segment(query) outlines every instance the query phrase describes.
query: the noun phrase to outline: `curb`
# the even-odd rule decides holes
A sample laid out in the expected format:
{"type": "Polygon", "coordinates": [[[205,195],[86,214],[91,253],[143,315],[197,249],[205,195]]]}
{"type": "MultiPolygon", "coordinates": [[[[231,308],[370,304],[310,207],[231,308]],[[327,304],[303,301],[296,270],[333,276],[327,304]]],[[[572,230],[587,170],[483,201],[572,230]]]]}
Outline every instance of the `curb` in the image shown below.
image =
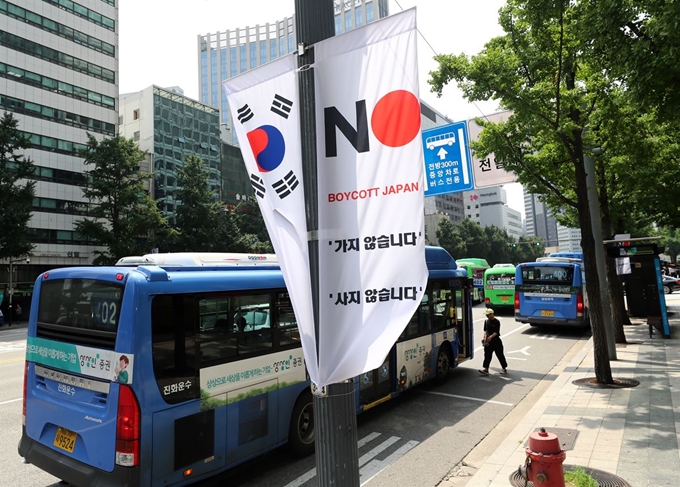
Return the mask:
{"type": "MultiPolygon", "coordinates": [[[[437,487],[463,487],[470,483],[487,461],[504,442],[513,435],[516,428],[522,425],[523,420],[546,394],[552,385],[558,381],[560,375],[566,371],[570,372],[576,369],[592,349],[592,336],[587,339],[581,338],[570,348],[564,356],[545,376],[555,376],[555,379],[542,379],[502,421],[479,443],[474,447],[462,461],[451,470],[437,487]]],[[[519,442],[521,443],[530,432],[529,430],[519,442]]],[[[548,402],[543,408],[547,407],[548,402]]]]}

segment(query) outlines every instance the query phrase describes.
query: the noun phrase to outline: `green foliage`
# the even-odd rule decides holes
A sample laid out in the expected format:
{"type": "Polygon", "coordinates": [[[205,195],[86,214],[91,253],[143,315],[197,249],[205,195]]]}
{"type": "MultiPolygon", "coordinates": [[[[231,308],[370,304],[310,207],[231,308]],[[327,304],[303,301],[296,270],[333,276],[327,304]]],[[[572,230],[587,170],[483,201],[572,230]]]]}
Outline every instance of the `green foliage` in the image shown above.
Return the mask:
{"type": "Polygon", "coordinates": [[[598,487],[598,482],[580,466],[576,466],[576,467],[564,473],[564,480],[571,483],[575,487],[598,487]]]}
{"type": "Polygon", "coordinates": [[[193,154],[187,157],[186,166],[178,170],[178,189],[176,196],[180,203],[177,208],[176,223],[175,229],[177,234],[172,245],[173,250],[178,251],[212,252],[216,251],[229,252],[233,247],[233,241],[236,231],[232,218],[223,210],[223,206],[217,199],[215,192],[209,189],[209,177],[206,164],[197,155],[193,154]]]}
{"type": "Polygon", "coordinates": [[[93,218],[84,219],[76,223],[76,230],[82,235],[98,245],[106,247],[105,251],[95,251],[96,257],[93,262],[98,265],[114,264],[120,257],[149,253],[154,246],[155,238],[165,231],[167,236],[166,220],[145,190],[145,180],[149,179],[151,175],[140,172],[140,164],[145,158],[146,154],[130,139],[119,136],[99,141],[88,133],[87,149],[83,154],[85,165],[93,168],[86,172],[92,182],[83,192],[84,196],[95,205],[90,213],[93,218]]]}
{"type": "Polygon", "coordinates": [[[238,236],[234,241],[234,252],[271,253],[274,251],[258,203],[252,199],[243,201],[233,209],[232,216],[234,223],[238,229],[238,236]]]}
{"type": "Polygon", "coordinates": [[[661,236],[660,245],[665,247],[664,255],[665,254],[670,257],[672,263],[677,263],[677,258],[680,253],[680,230],[672,227],[663,227],[658,229],[658,236],[661,236]]]}
{"type": "Polygon", "coordinates": [[[29,240],[28,227],[34,194],[35,181],[25,181],[34,174],[34,167],[33,162],[22,154],[16,153],[32,147],[30,141],[21,132],[18,128],[18,120],[10,113],[6,112],[0,121],[0,259],[9,259],[27,254],[33,247],[29,240]]]}
{"type": "MultiPolygon", "coordinates": [[[[477,143],[470,145],[477,156],[484,158],[491,152],[507,169],[516,173],[519,180],[530,193],[543,195],[552,209],[573,208],[581,230],[595,352],[595,372],[599,382],[612,383],[601,304],[598,273],[595,264],[595,243],[592,230],[584,159],[589,153],[588,147],[603,146],[604,140],[597,131],[595,111],[609,109],[611,94],[621,89],[588,54],[587,46],[581,37],[584,15],[583,2],[535,0],[508,0],[506,6],[500,10],[499,23],[506,34],[490,40],[479,54],[470,58],[464,55],[441,55],[436,57],[440,68],[431,74],[433,90],[439,93],[447,82],[455,81],[469,101],[498,100],[502,109],[513,111],[505,123],[485,126],[477,143]]],[[[607,171],[599,174],[600,185],[607,184],[607,171]]],[[[606,193],[600,190],[600,198],[606,193]]]]}
{"type": "Polygon", "coordinates": [[[584,42],[599,65],[605,67],[609,74],[624,85],[641,111],[648,112],[653,109],[659,109],[661,117],[669,120],[679,120],[680,91],[676,88],[680,82],[680,64],[676,61],[680,44],[680,30],[677,23],[680,18],[680,2],[657,0],[596,0],[582,3],[585,10],[581,31],[584,42]]]}
{"type": "Polygon", "coordinates": [[[440,223],[437,230],[437,237],[440,246],[446,249],[455,259],[472,258],[479,258],[486,259],[491,266],[500,263],[518,263],[534,261],[539,257],[544,255],[544,248],[542,242],[536,238],[528,239],[521,237],[518,242],[503,229],[493,226],[483,228],[478,224],[469,219],[465,219],[455,227],[449,219],[443,219],[440,223]]]}

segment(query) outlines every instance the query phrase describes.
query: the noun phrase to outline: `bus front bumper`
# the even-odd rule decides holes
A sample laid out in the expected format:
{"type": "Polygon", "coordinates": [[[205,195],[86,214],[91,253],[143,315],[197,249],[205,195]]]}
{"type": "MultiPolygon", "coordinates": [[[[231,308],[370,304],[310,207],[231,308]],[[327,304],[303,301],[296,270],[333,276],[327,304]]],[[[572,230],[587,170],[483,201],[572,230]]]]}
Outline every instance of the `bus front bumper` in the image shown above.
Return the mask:
{"type": "Polygon", "coordinates": [[[140,483],[140,468],[115,466],[112,472],[103,471],[62,454],[26,436],[25,427],[22,427],[22,436],[18,446],[19,455],[25,458],[26,462],[34,465],[52,475],[75,486],[110,487],[138,487],[140,483]]]}

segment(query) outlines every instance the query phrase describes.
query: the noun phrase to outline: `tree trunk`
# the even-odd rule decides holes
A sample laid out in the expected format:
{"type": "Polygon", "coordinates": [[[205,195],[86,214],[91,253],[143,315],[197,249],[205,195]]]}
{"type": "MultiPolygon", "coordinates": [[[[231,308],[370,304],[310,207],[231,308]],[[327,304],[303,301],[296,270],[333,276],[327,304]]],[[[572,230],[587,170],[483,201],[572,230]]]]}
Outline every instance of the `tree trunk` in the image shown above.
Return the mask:
{"type": "Polygon", "coordinates": [[[588,194],[585,169],[583,161],[583,145],[580,132],[575,135],[575,153],[580,155],[574,161],[576,181],[576,191],[578,199],[578,214],[582,237],[581,246],[583,250],[589,313],[594,343],[594,363],[597,382],[603,384],[614,384],[612,375],[605,326],[602,309],[602,302],[600,292],[600,283],[596,263],[595,245],[588,202],[588,194]]]}

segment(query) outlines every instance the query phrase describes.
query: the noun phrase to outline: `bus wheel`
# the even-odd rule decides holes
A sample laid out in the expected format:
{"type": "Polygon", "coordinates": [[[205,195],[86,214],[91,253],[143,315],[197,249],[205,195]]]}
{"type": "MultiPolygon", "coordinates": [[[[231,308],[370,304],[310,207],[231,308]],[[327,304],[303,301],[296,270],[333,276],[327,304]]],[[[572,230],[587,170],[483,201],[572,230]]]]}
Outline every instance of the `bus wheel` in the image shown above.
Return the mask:
{"type": "Polygon", "coordinates": [[[300,458],[311,455],[314,451],[314,442],[315,438],[314,427],[314,421],[313,400],[311,392],[307,390],[300,395],[295,404],[291,418],[289,430],[288,447],[291,453],[295,456],[300,458]]]}
{"type": "Polygon", "coordinates": [[[440,347],[437,359],[436,368],[436,380],[441,381],[445,379],[449,372],[452,361],[450,346],[447,344],[443,344],[440,347]]]}

